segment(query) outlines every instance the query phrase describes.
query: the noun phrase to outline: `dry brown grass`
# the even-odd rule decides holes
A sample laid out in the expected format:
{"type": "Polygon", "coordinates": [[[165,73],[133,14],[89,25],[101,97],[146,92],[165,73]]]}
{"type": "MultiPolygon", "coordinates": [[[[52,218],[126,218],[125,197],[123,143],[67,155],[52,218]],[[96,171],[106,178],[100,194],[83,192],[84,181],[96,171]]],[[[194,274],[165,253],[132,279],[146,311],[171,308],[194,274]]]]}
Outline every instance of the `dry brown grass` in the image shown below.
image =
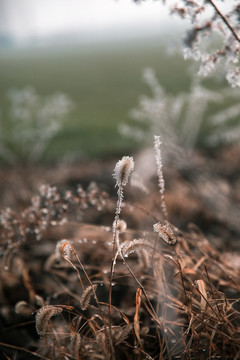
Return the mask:
{"type": "MultiPolygon", "coordinates": [[[[0,292],[1,350],[5,359],[213,359],[240,359],[240,282],[239,278],[240,256],[238,251],[233,252],[222,244],[227,238],[226,233],[229,225],[228,218],[222,220],[209,208],[205,209],[193,189],[179,175],[174,177],[171,168],[166,173],[166,203],[170,220],[166,221],[162,205],[162,194],[157,191],[158,178],[151,179],[152,187],[149,195],[127,185],[120,216],[128,225],[116,230],[119,243],[113,254],[113,241],[112,227],[116,205],[116,196],[109,196],[93,183],[85,190],[81,187],[74,191],[61,191],[49,186],[42,187],[39,195],[34,197],[31,206],[20,212],[5,209],[1,215],[1,245],[2,251],[0,292]],[[215,235],[209,238],[204,234],[208,224],[215,222],[215,235]],[[205,230],[191,222],[191,210],[193,219],[205,220],[205,230]],[[181,230],[176,226],[184,216],[185,210],[188,217],[181,230]],[[172,190],[176,183],[178,191],[172,190]],[[185,202],[183,194],[188,195],[185,202]]],[[[234,238],[239,236],[236,225],[234,238]]]]}

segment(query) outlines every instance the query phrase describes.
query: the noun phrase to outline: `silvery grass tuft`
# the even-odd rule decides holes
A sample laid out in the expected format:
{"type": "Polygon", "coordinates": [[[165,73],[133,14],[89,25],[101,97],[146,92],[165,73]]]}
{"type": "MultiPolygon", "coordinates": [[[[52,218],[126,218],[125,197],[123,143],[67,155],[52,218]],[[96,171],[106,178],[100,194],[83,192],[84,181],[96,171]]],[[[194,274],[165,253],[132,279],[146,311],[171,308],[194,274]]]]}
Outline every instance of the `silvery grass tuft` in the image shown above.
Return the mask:
{"type": "Polygon", "coordinates": [[[116,181],[116,186],[118,186],[118,199],[116,208],[115,219],[113,225],[113,246],[115,251],[116,244],[118,249],[119,246],[118,233],[117,229],[119,221],[119,218],[121,210],[123,198],[123,187],[127,185],[130,176],[134,169],[134,162],[133,157],[125,156],[122,159],[117,162],[114,171],[113,176],[116,181]]]}
{"type": "Polygon", "coordinates": [[[131,174],[134,169],[134,162],[133,157],[125,156],[122,159],[117,162],[114,170],[113,177],[115,178],[116,182],[116,187],[117,185],[120,189],[121,186],[126,186],[127,183],[131,174]]]}
{"type": "MultiPolygon", "coordinates": [[[[118,186],[118,193],[117,191],[118,196],[116,208],[115,217],[113,224],[113,256],[111,264],[109,294],[109,318],[111,318],[112,291],[112,282],[114,270],[115,265],[118,252],[119,252],[124,263],[124,259],[119,242],[119,234],[120,230],[119,223],[119,218],[121,210],[123,198],[123,187],[127,185],[130,176],[134,169],[134,162],[133,157],[125,156],[117,162],[114,171],[113,176],[116,181],[116,186],[118,186]]],[[[112,339],[110,336],[110,345],[113,352],[114,352],[112,339]]],[[[110,334],[111,332],[111,321],[110,323],[110,334]]],[[[112,357],[115,358],[114,353],[112,357]]]]}

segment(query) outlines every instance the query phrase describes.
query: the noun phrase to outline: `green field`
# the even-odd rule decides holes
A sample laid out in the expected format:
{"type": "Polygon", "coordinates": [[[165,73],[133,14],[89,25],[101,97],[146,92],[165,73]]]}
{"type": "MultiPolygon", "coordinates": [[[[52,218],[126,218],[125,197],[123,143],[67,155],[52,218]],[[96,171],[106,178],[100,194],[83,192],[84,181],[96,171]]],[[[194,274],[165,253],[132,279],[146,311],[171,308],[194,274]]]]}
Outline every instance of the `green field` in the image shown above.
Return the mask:
{"type": "Polygon", "coordinates": [[[86,157],[101,157],[125,154],[133,150],[136,145],[119,135],[117,125],[128,120],[128,111],[136,105],[140,94],[149,94],[149,88],[141,81],[142,72],[145,67],[152,67],[156,72],[160,82],[169,92],[175,93],[188,88],[190,79],[187,75],[187,64],[180,56],[168,57],[159,39],[151,39],[142,41],[138,40],[134,41],[88,45],[71,45],[63,47],[35,49],[10,49],[2,50],[0,54],[0,106],[4,108],[4,99],[7,91],[12,88],[22,88],[27,85],[33,85],[40,95],[49,95],[56,92],[62,92],[68,95],[75,103],[75,109],[66,121],[63,129],[50,144],[45,155],[45,160],[60,160],[64,155],[73,153],[86,157]]]}

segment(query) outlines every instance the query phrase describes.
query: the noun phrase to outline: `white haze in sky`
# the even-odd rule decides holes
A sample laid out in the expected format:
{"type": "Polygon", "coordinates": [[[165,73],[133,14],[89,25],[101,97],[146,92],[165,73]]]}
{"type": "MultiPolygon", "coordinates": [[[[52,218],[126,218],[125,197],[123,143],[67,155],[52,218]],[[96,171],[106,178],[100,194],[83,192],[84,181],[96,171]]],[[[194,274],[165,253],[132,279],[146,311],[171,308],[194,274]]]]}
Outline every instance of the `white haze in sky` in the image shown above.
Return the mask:
{"type": "MultiPolygon", "coordinates": [[[[183,21],[177,16],[169,16],[170,6],[178,2],[175,0],[166,0],[168,6],[164,6],[161,0],[156,1],[152,0],[147,0],[137,4],[132,0],[0,0],[0,36],[8,36],[19,42],[38,38],[42,39],[56,36],[73,35],[77,35],[80,41],[89,37],[96,38],[104,36],[112,37],[121,36],[133,36],[136,34],[145,34],[149,33],[158,35],[161,34],[165,36],[169,31],[177,33],[182,28],[188,26],[187,21],[183,21]]],[[[222,9],[226,11],[235,0],[228,0],[224,2],[218,0],[214,2],[222,9]]]]}
{"type": "Polygon", "coordinates": [[[103,33],[111,35],[118,31],[129,32],[159,31],[172,21],[176,22],[176,18],[169,17],[169,9],[162,5],[162,1],[155,1],[149,0],[140,4],[136,4],[131,0],[0,0],[0,33],[9,35],[13,37],[17,40],[24,40],[30,37],[43,37],[60,35],[65,34],[78,34],[87,35],[93,33],[98,34],[103,33]]]}

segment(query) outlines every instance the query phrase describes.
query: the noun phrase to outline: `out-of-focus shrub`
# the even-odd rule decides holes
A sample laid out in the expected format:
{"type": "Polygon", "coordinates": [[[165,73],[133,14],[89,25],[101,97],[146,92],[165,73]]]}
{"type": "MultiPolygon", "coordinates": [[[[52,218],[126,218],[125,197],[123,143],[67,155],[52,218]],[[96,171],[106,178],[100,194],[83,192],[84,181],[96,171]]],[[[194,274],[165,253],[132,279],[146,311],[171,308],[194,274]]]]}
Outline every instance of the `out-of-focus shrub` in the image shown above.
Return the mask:
{"type": "Polygon", "coordinates": [[[5,113],[1,113],[0,124],[0,156],[6,163],[13,164],[19,162],[26,163],[39,161],[42,157],[49,143],[62,127],[65,119],[73,107],[73,103],[65,94],[57,93],[44,97],[38,94],[33,87],[27,86],[20,90],[12,89],[7,94],[7,108],[5,113]]]}
{"type": "Polygon", "coordinates": [[[180,93],[176,95],[168,94],[161,86],[153,70],[148,68],[144,70],[143,77],[144,80],[150,88],[153,96],[143,96],[139,98],[138,106],[130,111],[130,116],[133,121],[129,124],[120,124],[120,132],[123,134],[145,143],[151,142],[154,134],[160,134],[170,141],[183,147],[197,147],[209,149],[238,141],[240,138],[240,127],[239,123],[240,111],[240,105],[238,101],[240,90],[237,88],[221,88],[217,90],[210,90],[202,85],[199,78],[193,80],[189,93],[180,93]]]}

